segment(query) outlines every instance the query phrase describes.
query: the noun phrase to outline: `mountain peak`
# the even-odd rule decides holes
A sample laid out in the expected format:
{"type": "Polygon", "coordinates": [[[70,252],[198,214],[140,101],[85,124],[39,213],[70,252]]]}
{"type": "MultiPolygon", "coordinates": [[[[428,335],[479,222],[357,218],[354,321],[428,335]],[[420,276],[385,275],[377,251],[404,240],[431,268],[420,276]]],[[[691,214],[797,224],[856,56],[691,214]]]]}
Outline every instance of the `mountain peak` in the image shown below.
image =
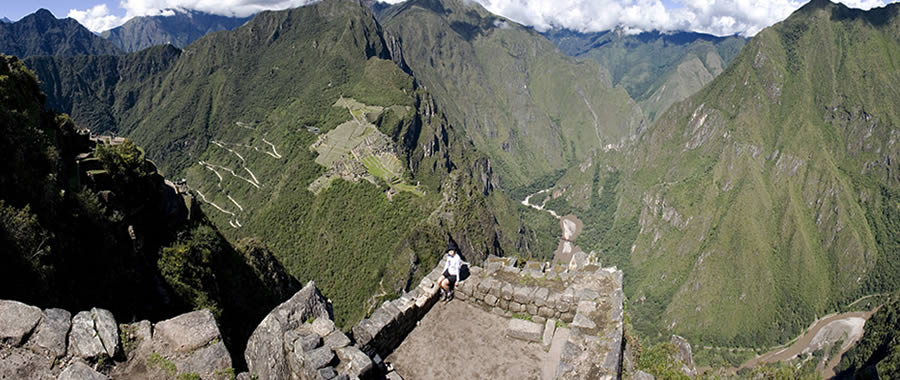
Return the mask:
{"type": "Polygon", "coordinates": [[[47,9],[43,8],[41,8],[32,14],[35,16],[41,19],[48,19],[46,18],[56,19],[52,12],[47,9]]]}

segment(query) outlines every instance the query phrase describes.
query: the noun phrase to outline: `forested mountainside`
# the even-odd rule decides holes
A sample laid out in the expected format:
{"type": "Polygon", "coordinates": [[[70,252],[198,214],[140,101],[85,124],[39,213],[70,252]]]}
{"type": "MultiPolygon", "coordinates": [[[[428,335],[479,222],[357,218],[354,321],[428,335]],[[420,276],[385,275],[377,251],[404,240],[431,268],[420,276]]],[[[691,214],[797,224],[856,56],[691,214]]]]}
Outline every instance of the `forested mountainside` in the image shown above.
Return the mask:
{"type": "Polygon", "coordinates": [[[209,33],[226,30],[232,30],[244,24],[253,17],[236,17],[216,15],[198,11],[176,9],[170,11],[172,15],[142,16],[132,18],[122,25],[103,32],[99,35],[126,52],[135,52],[152,46],[168,44],[181,48],[204,36],[209,33]]]}
{"type": "Polygon", "coordinates": [[[644,331],[673,331],[697,342],[749,347],[788,341],[812,320],[865,294],[895,290],[900,282],[900,162],[898,89],[900,45],[898,4],[865,12],[822,0],[815,0],[753,38],[735,59],[731,66],[699,93],[673,107],[642,135],[619,170],[599,177],[598,184],[616,184],[615,226],[626,225],[638,235],[621,259],[630,266],[628,293],[635,326],[644,331]]]}
{"type": "Polygon", "coordinates": [[[529,184],[539,177],[567,168],[602,149],[617,149],[644,126],[644,118],[639,108],[622,88],[614,88],[609,72],[594,61],[578,62],[562,53],[548,40],[533,30],[488,12],[477,3],[460,0],[412,0],[380,10],[379,17],[392,42],[402,46],[403,58],[417,79],[431,92],[451,123],[461,127],[477,148],[490,155],[505,188],[510,189],[529,184]]]}
{"type": "Polygon", "coordinates": [[[884,305],[866,322],[865,333],[859,342],[844,355],[837,369],[837,377],[851,379],[873,379],[890,378],[900,373],[900,293],[895,293],[889,301],[884,305]]]}
{"type": "Polygon", "coordinates": [[[532,237],[515,212],[515,205],[502,193],[495,191],[498,181],[490,159],[478,151],[444,115],[430,93],[403,71],[399,51],[390,46],[370,10],[356,1],[328,0],[317,4],[280,12],[264,12],[234,31],[209,34],[183,49],[156,47],[122,57],[35,58],[28,61],[50,95],[52,106],[72,111],[77,122],[96,131],[111,131],[135,139],[166,175],[187,180],[211,220],[231,242],[253,235],[266,243],[291,274],[303,282],[312,279],[334,303],[337,324],[351,326],[383,298],[390,297],[418,278],[417,267],[432,268],[450,238],[458,242],[466,259],[477,263],[487,254],[530,254],[532,237]],[[76,105],[97,102],[89,112],[79,112],[76,105]]]}
{"type": "Polygon", "coordinates": [[[19,21],[8,23],[0,23],[0,53],[16,56],[22,58],[33,56],[65,56],[88,55],[104,55],[119,54],[121,51],[111,43],[94,34],[75,20],[70,18],[58,19],[49,11],[45,9],[40,9],[34,13],[24,17],[19,21]]]}
{"type": "Polygon", "coordinates": [[[44,98],[33,73],[14,57],[0,55],[0,166],[0,262],[0,299],[14,299],[49,307],[63,307],[76,310],[100,306],[116,312],[122,320],[148,318],[161,319],[198,308],[210,308],[219,319],[233,353],[244,351],[237,342],[244,342],[268,310],[300,288],[298,283],[285,272],[260,241],[248,238],[231,245],[206,218],[190,193],[184,193],[157,173],[153,163],[144,159],[144,151],[128,140],[92,140],[66,116],[44,110],[44,98]]]}
{"type": "Polygon", "coordinates": [[[661,115],[669,106],[694,94],[718,75],[726,68],[746,43],[747,39],[739,36],[719,37],[707,34],[692,32],[663,33],[656,31],[634,34],[618,28],[610,31],[590,33],[583,33],[562,29],[549,30],[544,34],[564,52],[574,57],[596,60],[611,73],[613,86],[623,86],[642,109],[646,118],[651,122],[661,115]]]}

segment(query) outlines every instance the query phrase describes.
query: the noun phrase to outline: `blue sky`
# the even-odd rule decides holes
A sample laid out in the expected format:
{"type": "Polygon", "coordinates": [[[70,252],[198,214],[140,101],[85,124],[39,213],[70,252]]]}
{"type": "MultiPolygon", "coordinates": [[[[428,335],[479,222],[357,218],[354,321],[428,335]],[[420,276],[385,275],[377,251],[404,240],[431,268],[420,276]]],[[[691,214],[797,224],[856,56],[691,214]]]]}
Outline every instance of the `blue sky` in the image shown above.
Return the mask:
{"type": "MultiPolygon", "coordinates": [[[[491,12],[540,30],[557,27],[563,27],[586,32],[606,30],[617,27],[635,32],[655,29],[665,31],[689,30],[721,35],[739,34],[751,37],[762,29],[779,21],[804,4],[807,0],[469,0],[480,3],[491,12]]],[[[0,14],[14,21],[41,8],[46,8],[59,18],[72,17],[93,31],[98,32],[120,25],[132,17],[138,16],[171,14],[171,9],[193,9],[217,14],[243,16],[270,9],[282,9],[304,5],[315,0],[34,0],[30,1],[6,0],[0,7],[0,14]]],[[[894,0],[840,0],[850,7],[867,9],[884,5],[894,0]]],[[[394,4],[404,0],[387,0],[394,4]]]]}

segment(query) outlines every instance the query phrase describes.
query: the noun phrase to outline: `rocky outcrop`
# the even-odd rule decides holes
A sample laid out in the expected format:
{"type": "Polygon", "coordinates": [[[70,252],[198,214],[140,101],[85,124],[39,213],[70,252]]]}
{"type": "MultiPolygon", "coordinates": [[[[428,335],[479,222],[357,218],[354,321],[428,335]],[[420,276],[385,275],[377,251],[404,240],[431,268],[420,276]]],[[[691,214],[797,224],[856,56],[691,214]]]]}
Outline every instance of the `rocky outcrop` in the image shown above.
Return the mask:
{"type": "Polygon", "coordinates": [[[96,308],[74,314],[62,309],[42,309],[13,301],[0,300],[0,379],[13,379],[104,380],[109,378],[122,379],[174,379],[197,376],[203,379],[230,379],[233,372],[231,358],[224,344],[213,314],[207,310],[191,312],[154,325],[147,321],[118,325],[112,313],[107,310],[96,308]]]}
{"type": "Polygon", "coordinates": [[[692,348],[685,338],[675,335],[671,335],[670,343],[676,347],[677,350],[674,359],[683,366],[679,370],[685,375],[691,378],[696,378],[697,373],[692,356],[692,348]]]}
{"type": "Polygon", "coordinates": [[[255,376],[261,379],[283,380],[292,379],[329,379],[333,378],[366,377],[374,367],[372,360],[358,348],[350,345],[351,341],[344,333],[335,328],[332,318],[330,303],[320,294],[313,281],[308,284],[287,301],[277,307],[263,319],[250,338],[245,353],[245,357],[249,370],[249,376],[255,376]]]}

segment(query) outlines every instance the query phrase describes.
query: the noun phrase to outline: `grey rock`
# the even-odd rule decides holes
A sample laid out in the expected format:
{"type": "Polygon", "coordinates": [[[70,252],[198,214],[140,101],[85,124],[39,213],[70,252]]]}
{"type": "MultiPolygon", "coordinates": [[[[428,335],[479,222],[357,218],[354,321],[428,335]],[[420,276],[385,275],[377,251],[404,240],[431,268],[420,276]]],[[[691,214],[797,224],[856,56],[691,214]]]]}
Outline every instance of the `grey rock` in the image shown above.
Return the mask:
{"type": "Polygon", "coordinates": [[[195,350],[208,344],[215,339],[222,339],[213,314],[209,310],[205,309],[180,315],[168,320],[162,321],[155,325],[155,337],[164,342],[173,350],[177,352],[190,352],[195,350]]]}
{"type": "Polygon", "coordinates": [[[573,321],[575,314],[576,313],[570,312],[565,312],[567,313],[562,313],[559,318],[563,321],[569,323],[573,321]]]}
{"type": "Polygon", "coordinates": [[[42,316],[42,312],[39,308],[15,301],[0,300],[0,343],[8,344],[14,346],[18,346],[24,343],[24,337],[31,333],[38,324],[42,316]]]}
{"type": "Polygon", "coordinates": [[[43,312],[41,320],[33,336],[29,341],[29,345],[36,348],[42,349],[49,353],[52,357],[57,358],[64,356],[66,353],[66,338],[71,327],[71,315],[68,311],[60,309],[48,309],[43,312]]]}
{"type": "Polygon", "coordinates": [[[387,374],[385,378],[387,380],[403,380],[402,376],[401,376],[396,372],[391,372],[387,374]]]}
{"type": "Polygon", "coordinates": [[[335,330],[334,322],[329,319],[325,318],[316,318],[311,324],[311,330],[320,336],[324,337],[328,335],[335,330]]]}
{"type": "Polygon", "coordinates": [[[324,346],[331,348],[333,350],[349,346],[351,342],[349,338],[342,332],[337,329],[324,338],[324,346]]]}
{"type": "Polygon", "coordinates": [[[676,358],[682,365],[681,372],[686,375],[692,378],[697,375],[696,369],[692,357],[692,348],[685,338],[676,335],[672,335],[670,341],[678,350],[676,354],[676,358]]]}
{"type": "Polygon", "coordinates": [[[54,359],[48,357],[31,349],[15,348],[0,348],[0,379],[31,380],[40,380],[51,379],[55,377],[51,367],[54,365],[54,359]]]}
{"type": "Polygon", "coordinates": [[[236,376],[235,380],[251,380],[253,379],[253,375],[252,377],[249,372],[242,372],[236,376]]]}
{"type": "Polygon", "coordinates": [[[537,323],[520,319],[514,318],[509,320],[506,332],[506,336],[527,341],[536,342],[542,342],[543,326],[537,323]]]}
{"type": "Polygon", "coordinates": [[[310,333],[302,336],[297,339],[294,344],[294,348],[295,352],[305,352],[313,350],[321,345],[322,339],[318,334],[310,333]]]}
{"type": "Polygon", "coordinates": [[[524,311],[525,309],[524,305],[514,301],[509,303],[509,310],[516,313],[524,311]]]}
{"type": "Polygon", "coordinates": [[[545,349],[549,348],[552,342],[552,340],[556,327],[556,321],[552,319],[548,319],[545,323],[542,338],[542,344],[545,349]]]}
{"type": "Polygon", "coordinates": [[[350,376],[349,376],[346,374],[339,374],[338,376],[333,379],[336,380],[350,380],[350,376]]]}
{"type": "Polygon", "coordinates": [[[547,319],[538,315],[534,316],[532,316],[532,321],[536,323],[541,324],[545,323],[547,319]]]}
{"type": "Polygon", "coordinates": [[[526,286],[516,286],[514,292],[513,298],[516,302],[520,303],[525,304],[532,302],[532,298],[531,296],[534,291],[534,289],[530,287],[526,286]]]}
{"type": "Polygon", "coordinates": [[[321,368],[317,371],[318,377],[318,379],[323,380],[329,380],[334,378],[338,375],[333,367],[324,367],[326,368],[321,368]]]}
{"type": "Polygon", "coordinates": [[[96,308],[92,308],[91,313],[94,323],[94,327],[106,352],[110,357],[114,357],[119,350],[119,339],[118,326],[112,313],[108,310],[96,308]]]}
{"type": "Polygon", "coordinates": [[[256,375],[261,379],[284,380],[291,378],[284,350],[284,333],[297,328],[310,317],[330,319],[329,307],[325,299],[315,287],[314,282],[309,282],[289,299],[277,307],[264,318],[254,331],[249,340],[245,352],[245,358],[250,372],[256,375]]]}
{"type": "Polygon", "coordinates": [[[63,370],[57,378],[57,380],[107,380],[108,377],[96,371],[82,362],[76,361],[63,370]]]}
{"type": "Polygon", "coordinates": [[[534,304],[539,307],[548,306],[548,299],[550,291],[546,288],[538,288],[533,295],[534,304]]]}
{"type": "Polygon", "coordinates": [[[198,349],[187,356],[175,358],[173,361],[181,373],[195,373],[200,375],[204,379],[209,379],[216,378],[216,374],[233,367],[230,355],[223,342],[220,341],[198,349]]]}
{"type": "Polygon", "coordinates": [[[554,309],[543,306],[540,306],[542,307],[538,307],[538,311],[537,314],[542,317],[547,318],[552,318],[554,315],[554,309]]]}
{"type": "Polygon", "coordinates": [[[488,306],[494,306],[498,303],[498,298],[492,294],[489,294],[485,296],[484,301],[488,306]]]}
{"type": "Polygon", "coordinates": [[[570,271],[577,271],[583,268],[588,262],[588,255],[582,251],[578,251],[573,254],[568,267],[570,271]]]}
{"type": "Polygon", "coordinates": [[[102,342],[95,329],[91,312],[87,311],[81,311],[72,320],[71,330],[69,336],[69,343],[67,351],[70,354],[85,359],[92,360],[108,354],[104,347],[102,342]]]}
{"type": "Polygon", "coordinates": [[[526,310],[529,314],[533,315],[537,315],[538,307],[532,304],[527,304],[526,306],[526,310]]]}
{"type": "Polygon", "coordinates": [[[498,304],[499,308],[503,309],[504,310],[508,310],[509,306],[509,301],[501,298],[500,300],[499,298],[498,304]]]}
{"type": "Polygon", "coordinates": [[[587,316],[581,313],[576,313],[570,326],[587,330],[591,330],[597,327],[595,323],[587,316]]]}
{"type": "Polygon", "coordinates": [[[491,312],[496,315],[500,316],[504,316],[506,312],[502,309],[498,307],[493,307],[492,309],[491,307],[491,312]]]}
{"type": "Polygon", "coordinates": [[[501,298],[508,301],[512,300],[514,292],[514,288],[511,284],[507,283],[506,283],[502,285],[501,290],[501,298]]]}
{"type": "Polygon", "coordinates": [[[334,352],[328,347],[321,347],[302,354],[302,358],[301,361],[307,368],[315,370],[328,366],[333,360],[335,356],[334,352]]]}
{"type": "Polygon", "coordinates": [[[358,377],[363,378],[371,372],[374,366],[372,360],[364,353],[354,346],[350,346],[336,350],[337,355],[340,359],[340,363],[337,369],[340,373],[345,374],[351,377],[358,377]]]}
{"type": "Polygon", "coordinates": [[[654,376],[648,373],[641,370],[637,370],[634,374],[632,378],[634,380],[655,380],[654,376]]]}

